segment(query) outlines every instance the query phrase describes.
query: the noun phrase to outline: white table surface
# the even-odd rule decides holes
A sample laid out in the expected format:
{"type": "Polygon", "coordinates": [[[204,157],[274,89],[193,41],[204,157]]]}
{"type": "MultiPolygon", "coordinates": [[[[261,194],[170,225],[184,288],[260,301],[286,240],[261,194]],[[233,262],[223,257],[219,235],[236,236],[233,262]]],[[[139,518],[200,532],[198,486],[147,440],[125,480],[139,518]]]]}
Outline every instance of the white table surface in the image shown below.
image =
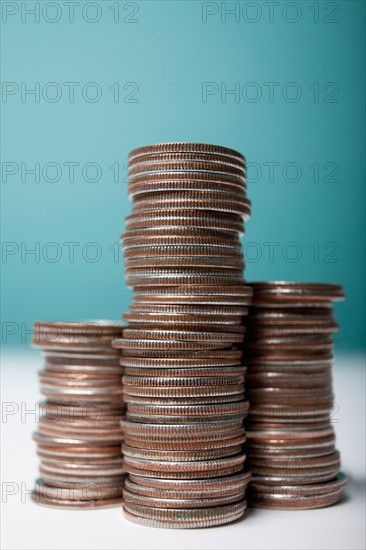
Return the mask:
{"type": "Polygon", "coordinates": [[[34,443],[30,437],[36,425],[34,414],[25,412],[32,409],[37,401],[41,400],[36,372],[42,367],[42,356],[34,352],[28,354],[12,352],[2,356],[2,399],[3,403],[2,434],[2,546],[3,550],[14,549],[91,549],[191,549],[325,549],[365,549],[365,372],[362,357],[342,356],[336,358],[334,370],[334,389],[338,410],[334,417],[338,448],[341,452],[343,469],[350,479],[341,503],[335,506],[318,510],[298,511],[275,511],[255,509],[249,509],[244,520],[224,527],[196,530],[168,530],[147,528],[132,524],[124,519],[120,507],[101,510],[75,511],[52,509],[34,504],[29,499],[24,503],[24,491],[30,491],[38,474],[38,460],[34,443]]]}

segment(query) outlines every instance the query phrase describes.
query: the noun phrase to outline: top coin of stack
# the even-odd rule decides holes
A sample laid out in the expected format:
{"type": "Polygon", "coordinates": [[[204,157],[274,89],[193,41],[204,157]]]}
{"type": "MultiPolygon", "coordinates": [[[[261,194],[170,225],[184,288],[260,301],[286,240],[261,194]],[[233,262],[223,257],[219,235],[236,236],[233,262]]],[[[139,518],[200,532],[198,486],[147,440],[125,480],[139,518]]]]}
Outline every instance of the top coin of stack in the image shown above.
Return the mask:
{"type": "Polygon", "coordinates": [[[124,512],[130,520],[141,524],[165,527],[200,527],[223,524],[241,517],[245,509],[245,490],[250,475],[243,472],[244,456],[242,446],[245,439],[243,420],[247,413],[248,403],[244,401],[244,374],[239,347],[245,336],[241,318],[247,314],[252,292],[241,277],[244,264],[239,237],[250,214],[250,203],[246,197],[245,159],[240,153],[223,147],[191,143],[167,143],[138,148],[129,154],[129,194],[133,202],[133,212],[126,220],[126,231],[122,236],[127,284],[134,289],[132,304],[124,319],[128,324],[121,339],[115,340],[114,345],[122,350],[121,364],[124,368],[124,396],[127,406],[126,420],[123,424],[125,439],[123,447],[125,469],[129,476],[124,493],[124,512]]]}
{"type": "Polygon", "coordinates": [[[122,500],[122,483],[124,478],[120,453],[122,438],[120,423],[123,417],[124,409],[122,398],[121,378],[123,370],[119,363],[119,354],[111,345],[112,339],[119,336],[123,330],[120,322],[92,321],[86,323],[68,322],[36,322],[34,328],[32,344],[41,348],[45,357],[44,369],[40,373],[41,391],[48,400],[42,404],[38,430],[34,435],[41,461],[41,478],[37,481],[33,497],[35,502],[51,506],[71,508],[91,508],[118,505],[122,500]]]}
{"type": "Polygon", "coordinates": [[[345,298],[342,289],[339,285],[308,283],[278,282],[251,283],[254,292],[253,304],[249,318],[246,348],[248,372],[248,391],[251,404],[248,429],[248,455],[253,476],[250,495],[253,506],[286,509],[317,508],[338,502],[346,477],[340,473],[340,457],[335,448],[335,439],[331,420],[334,411],[331,374],[333,335],[339,328],[333,316],[332,301],[345,298]]]}

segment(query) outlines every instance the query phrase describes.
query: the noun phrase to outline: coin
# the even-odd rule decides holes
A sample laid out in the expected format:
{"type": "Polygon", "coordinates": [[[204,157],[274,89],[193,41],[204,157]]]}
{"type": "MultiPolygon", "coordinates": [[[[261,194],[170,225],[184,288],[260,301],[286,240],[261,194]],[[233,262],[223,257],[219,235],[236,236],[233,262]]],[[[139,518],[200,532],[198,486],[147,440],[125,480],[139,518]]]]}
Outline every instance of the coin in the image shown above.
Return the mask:
{"type": "Polygon", "coordinates": [[[238,167],[244,167],[245,163],[243,159],[238,156],[217,153],[204,151],[176,151],[158,152],[156,151],[143,154],[139,154],[129,158],[129,166],[135,166],[142,163],[147,162],[151,163],[158,162],[182,161],[187,162],[193,161],[210,162],[216,162],[220,164],[226,164],[238,167]]]}
{"type": "Polygon", "coordinates": [[[130,435],[132,434],[136,436],[141,435],[146,435],[163,436],[171,438],[181,439],[186,437],[190,438],[197,437],[209,438],[210,434],[216,436],[219,434],[223,439],[231,437],[229,432],[239,430],[242,426],[242,421],[235,419],[224,421],[211,421],[193,424],[188,422],[184,424],[157,424],[149,423],[145,425],[125,420],[121,421],[121,425],[123,432],[130,435]]]}
{"type": "Polygon", "coordinates": [[[192,439],[179,441],[175,440],[163,440],[152,436],[152,439],[144,438],[139,439],[134,436],[131,437],[126,433],[124,439],[125,444],[135,448],[162,451],[173,451],[200,450],[217,449],[219,444],[221,449],[234,446],[241,445],[246,441],[246,436],[243,428],[230,433],[228,439],[222,438],[218,435],[217,439],[207,440],[196,440],[192,439]]]}
{"type": "Polygon", "coordinates": [[[110,498],[91,500],[70,500],[57,498],[45,497],[37,492],[39,491],[34,491],[32,494],[32,501],[38,504],[54,507],[75,509],[79,508],[88,509],[104,508],[117,506],[122,504],[122,497],[114,498],[110,498]]]}
{"type": "Polygon", "coordinates": [[[166,479],[158,480],[154,478],[145,478],[138,476],[131,475],[129,479],[126,479],[125,485],[126,489],[135,494],[146,496],[154,496],[158,498],[175,498],[179,499],[186,498],[210,498],[219,496],[236,494],[245,489],[249,482],[251,477],[250,473],[247,472],[231,476],[225,479],[215,478],[200,480],[170,480],[166,479]]]}
{"type": "Polygon", "coordinates": [[[123,492],[124,503],[133,504],[170,509],[175,509],[189,508],[193,509],[206,508],[221,506],[237,502],[243,500],[244,494],[243,492],[228,496],[222,496],[213,498],[197,499],[164,499],[153,497],[149,497],[137,495],[125,489],[123,492]]]}
{"type": "Polygon", "coordinates": [[[244,233],[244,227],[243,220],[240,214],[216,212],[185,209],[181,208],[178,212],[168,211],[163,209],[159,210],[144,211],[136,212],[126,217],[125,221],[127,229],[152,228],[169,228],[174,230],[175,227],[183,227],[187,226],[206,229],[211,228],[241,235],[244,233]]]}
{"type": "Polygon", "coordinates": [[[124,390],[130,386],[140,389],[143,387],[182,387],[189,388],[191,387],[198,388],[210,386],[215,386],[224,387],[227,385],[232,385],[244,383],[244,376],[222,377],[214,377],[209,374],[206,378],[184,377],[155,377],[150,375],[141,377],[125,375],[123,378],[124,390]]]}
{"type": "Polygon", "coordinates": [[[245,161],[244,156],[236,150],[221,146],[202,143],[172,142],[165,143],[161,143],[140,147],[131,151],[128,157],[130,161],[137,158],[141,155],[155,154],[159,153],[190,152],[198,152],[208,154],[215,154],[224,155],[238,160],[236,161],[244,165],[245,161]]]}
{"type": "Polygon", "coordinates": [[[183,461],[211,460],[239,454],[242,450],[241,445],[213,449],[193,450],[194,449],[186,450],[176,450],[172,451],[166,450],[160,450],[142,449],[123,444],[122,449],[123,454],[128,457],[145,460],[151,460],[155,461],[159,460],[176,462],[183,461]]]}
{"type": "Polygon", "coordinates": [[[243,335],[244,331],[240,332],[235,331],[229,332],[227,330],[224,332],[215,331],[213,332],[203,331],[201,326],[197,331],[189,330],[192,327],[184,326],[174,330],[165,328],[150,328],[144,327],[140,329],[132,327],[124,330],[123,335],[125,339],[134,340],[138,339],[145,340],[164,340],[192,342],[207,342],[214,343],[221,342],[229,344],[232,343],[241,343],[243,339],[243,335]]]}

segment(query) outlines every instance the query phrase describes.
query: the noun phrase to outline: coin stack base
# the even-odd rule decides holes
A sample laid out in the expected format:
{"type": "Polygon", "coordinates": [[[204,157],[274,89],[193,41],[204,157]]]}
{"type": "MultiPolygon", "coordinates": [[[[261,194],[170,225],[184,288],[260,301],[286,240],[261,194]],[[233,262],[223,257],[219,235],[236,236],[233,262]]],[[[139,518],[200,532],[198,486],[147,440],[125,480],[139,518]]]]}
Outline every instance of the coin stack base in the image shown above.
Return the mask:
{"type": "Polygon", "coordinates": [[[339,328],[333,316],[332,301],[345,298],[339,285],[307,283],[267,282],[251,284],[254,291],[252,308],[248,320],[248,330],[246,343],[248,372],[247,381],[251,407],[248,422],[248,458],[252,474],[252,480],[249,491],[250,506],[277,509],[307,509],[324,507],[336,503],[348,479],[340,472],[340,456],[335,447],[335,438],[332,425],[333,399],[331,374],[333,335],[339,328]]]}
{"type": "Polygon", "coordinates": [[[34,327],[33,344],[41,348],[45,357],[44,369],[40,373],[41,391],[48,400],[41,404],[41,414],[38,431],[33,436],[37,444],[38,454],[41,460],[40,472],[42,477],[37,480],[32,496],[34,502],[52,507],[89,509],[121,505],[124,474],[120,452],[122,440],[122,435],[120,423],[124,416],[124,405],[122,399],[121,377],[124,371],[120,365],[118,352],[111,347],[111,340],[121,334],[122,324],[111,322],[92,321],[88,323],[76,323],[37,322],[34,327]]]}
{"type": "Polygon", "coordinates": [[[129,194],[133,202],[133,212],[126,220],[126,230],[122,236],[127,284],[134,289],[132,304],[123,319],[128,323],[121,339],[116,339],[113,346],[122,350],[121,365],[124,369],[123,386],[127,409],[126,420],[122,422],[125,437],[123,446],[124,466],[128,475],[124,491],[124,514],[131,521],[146,526],[175,528],[197,528],[225,524],[242,517],[246,508],[245,491],[251,475],[243,471],[245,459],[243,444],[246,438],[243,422],[248,410],[244,392],[245,368],[242,364],[240,348],[244,337],[243,316],[247,315],[252,293],[242,278],[244,263],[239,236],[244,230],[244,221],[249,217],[250,203],[246,197],[245,160],[238,152],[222,147],[190,143],[169,143],[142,147],[129,154],[129,194]]]}

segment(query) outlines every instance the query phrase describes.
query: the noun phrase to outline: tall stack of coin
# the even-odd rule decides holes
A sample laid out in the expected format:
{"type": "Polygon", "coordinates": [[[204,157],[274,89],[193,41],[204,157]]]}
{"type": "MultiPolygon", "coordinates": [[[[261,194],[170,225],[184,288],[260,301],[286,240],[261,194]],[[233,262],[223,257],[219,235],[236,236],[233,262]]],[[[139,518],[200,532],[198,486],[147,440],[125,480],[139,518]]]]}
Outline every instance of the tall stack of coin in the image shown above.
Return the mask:
{"type": "Polygon", "coordinates": [[[122,502],[122,486],[124,478],[120,451],[122,439],[120,423],[123,417],[124,409],[122,398],[121,378],[123,370],[119,363],[119,354],[111,345],[112,340],[121,334],[121,323],[96,321],[87,323],[36,322],[34,327],[33,344],[40,347],[45,357],[44,369],[40,372],[41,392],[48,400],[41,404],[41,413],[38,430],[34,435],[41,461],[40,471],[42,478],[37,481],[32,497],[35,502],[52,506],[68,508],[91,508],[117,505],[122,502]]]}
{"type": "Polygon", "coordinates": [[[250,203],[246,197],[245,161],[241,154],[223,147],[191,143],[169,143],[142,147],[129,154],[129,194],[133,201],[133,212],[126,220],[126,231],[122,236],[127,284],[134,289],[132,303],[124,318],[128,325],[114,345],[122,350],[121,364],[124,368],[124,397],[127,407],[126,421],[122,422],[125,436],[123,447],[125,469],[128,475],[124,492],[124,511],[129,520],[143,525],[180,528],[204,527],[228,523],[242,516],[246,506],[245,491],[250,475],[243,470],[245,456],[241,448],[245,438],[243,421],[249,405],[244,399],[244,368],[241,361],[242,353],[239,348],[244,338],[243,321],[252,293],[241,276],[244,264],[239,238],[250,212],[250,203]]]}
{"type": "Polygon", "coordinates": [[[331,373],[333,340],[332,336],[339,328],[333,316],[332,301],[343,299],[344,295],[341,286],[329,284],[273,282],[251,284],[254,291],[253,302],[250,312],[246,345],[246,354],[248,395],[251,405],[248,424],[248,441],[247,450],[252,476],[249,496],[251,505],[258,507],[289,509],[324,507],[338,501],[346,481],[345,477],[340,471],[340,455],[335,449],[335,439],[332,423],[336,410],[333,400],[331,373]]]}

